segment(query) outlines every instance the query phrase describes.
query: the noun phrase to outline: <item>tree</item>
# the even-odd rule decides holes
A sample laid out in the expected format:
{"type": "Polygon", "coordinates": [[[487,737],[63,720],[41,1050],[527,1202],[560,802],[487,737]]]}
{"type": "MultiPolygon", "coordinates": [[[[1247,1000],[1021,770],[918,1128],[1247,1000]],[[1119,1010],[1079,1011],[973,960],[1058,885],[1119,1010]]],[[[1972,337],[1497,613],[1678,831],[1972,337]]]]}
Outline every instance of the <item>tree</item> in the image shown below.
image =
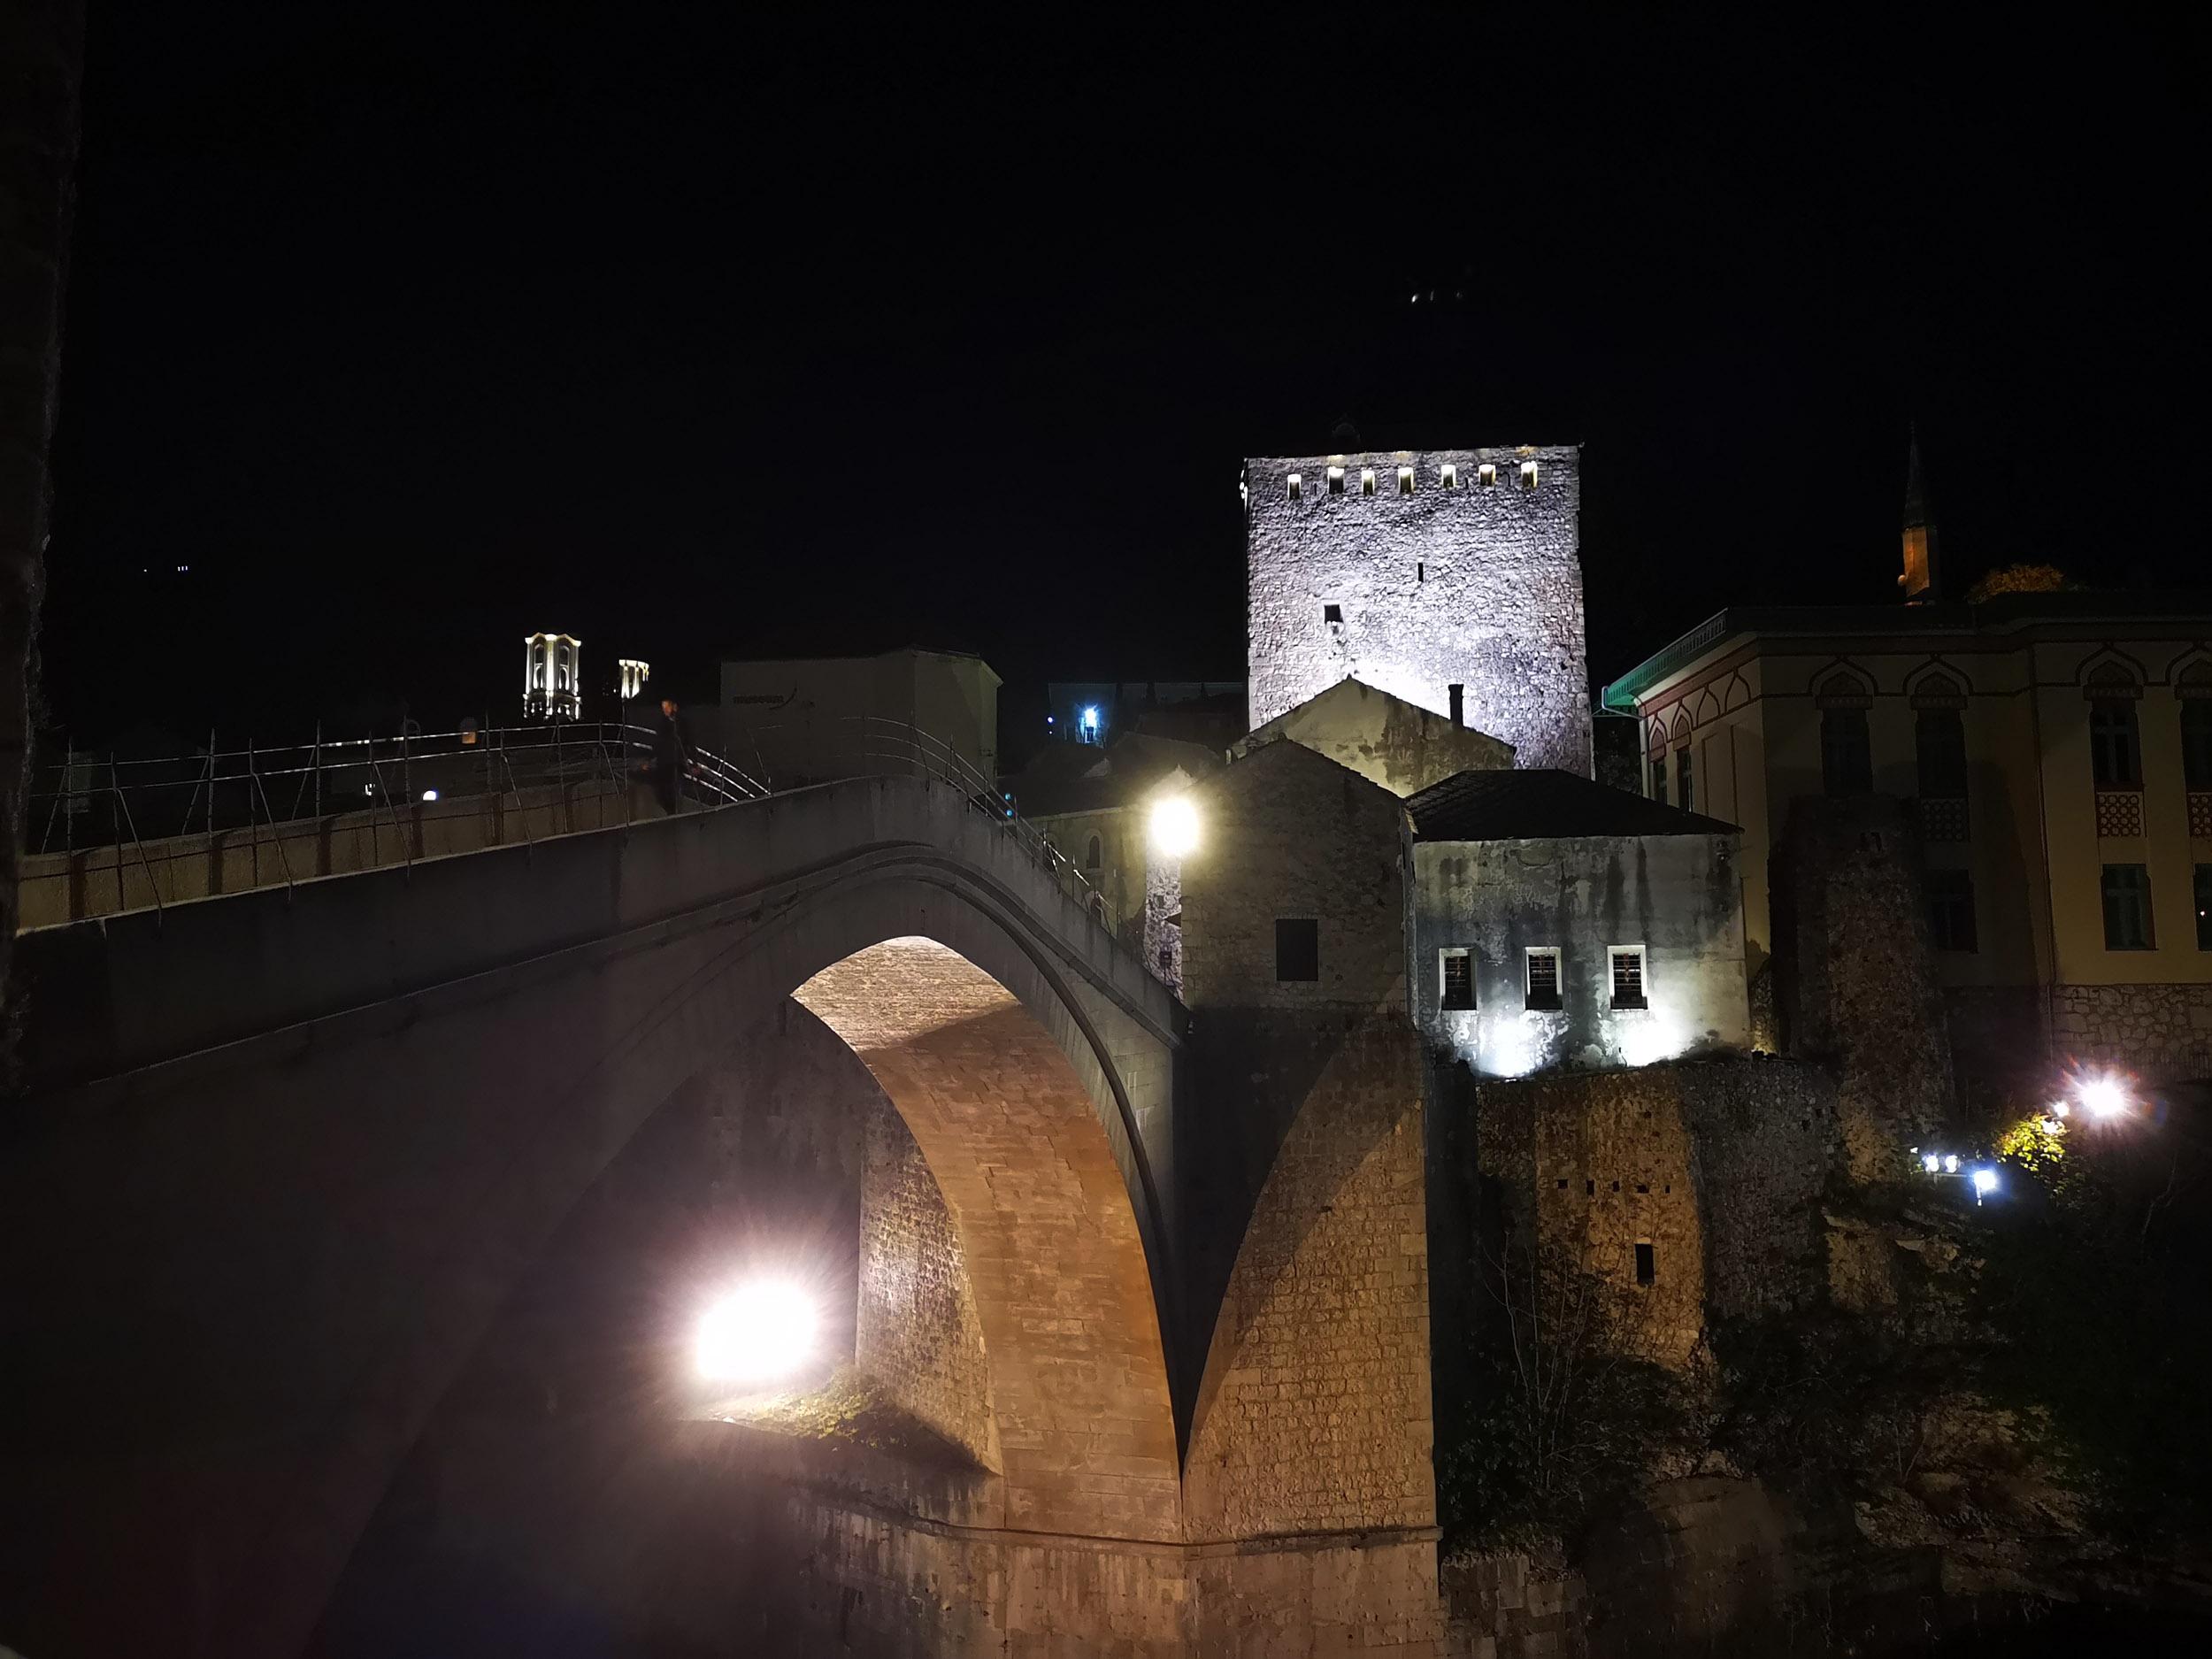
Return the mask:
{"type": "Polygon", "coordinates": [[[1486,1264],[1499,1317],[1475,1355],[1473,1396],[1440,1462],[1440,1508],[1451,1544],[1514,1544],[1566,1536],[1608,1502],[1643,1481],[1663,1463],[1694,1449],[1699,1439],[1691,1387],[1655,1360],[1632,1293],[1587,1271],[1561,1247],[1510,1242],[1486,1264]]]}
{"type": "MultiPolygon", "coordinates": [[[[58,391],[63,301],[73,203],[82,42],[82,0],[0,0],[0,987],[5,987],[18,914],[17,887],[35,682],[35,649],[50,505],[49,460],[58,391]]],[[[0,1076],[12,1068],[12,1010],[0,1030],[0,1076]]]]}

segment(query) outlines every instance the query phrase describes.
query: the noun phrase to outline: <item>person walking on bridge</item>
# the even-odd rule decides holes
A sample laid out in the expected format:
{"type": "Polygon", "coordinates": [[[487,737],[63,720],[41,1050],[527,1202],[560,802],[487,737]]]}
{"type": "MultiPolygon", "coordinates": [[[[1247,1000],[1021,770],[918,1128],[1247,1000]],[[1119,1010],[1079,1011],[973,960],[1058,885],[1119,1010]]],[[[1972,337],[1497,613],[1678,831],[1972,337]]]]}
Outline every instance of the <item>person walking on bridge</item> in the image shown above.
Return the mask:
{"type": "Polygon", "coordinates": [[[646,769],[651,776],[655,794],[665,814],[672,815],[680,810],[680,782],[689,764],[688,748],[684,740],[676,700],[664,696],[653,741],[653,757],[646,769]]]}

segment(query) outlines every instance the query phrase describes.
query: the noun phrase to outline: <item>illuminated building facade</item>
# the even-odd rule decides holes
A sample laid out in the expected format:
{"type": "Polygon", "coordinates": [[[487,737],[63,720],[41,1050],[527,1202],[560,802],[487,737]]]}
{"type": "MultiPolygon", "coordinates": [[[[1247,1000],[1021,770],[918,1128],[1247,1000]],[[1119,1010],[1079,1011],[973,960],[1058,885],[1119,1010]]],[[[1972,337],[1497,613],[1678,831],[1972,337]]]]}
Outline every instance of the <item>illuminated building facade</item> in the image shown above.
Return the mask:
{"type": "Polygon", "coordinates": [[[1903,605],[1730,609],[1713,617],[1606,687],[1606,707],[1640,722],[1647,795],[1741,825],[1747,952],[1755,978],[1764,969],[1783,922],[1769,865],[1797,808],[1832,817],[1840,803],[1883,796],[1903,804],[1961,1072],[1991,1079],[2069,1058],[2118,1064],[2153,1079],[2212,1074],[2212,603],[2202,595],[2008,593],[1978,603],[1943,600],[1933,584],[1932,537],[1916,468],[1903,528],[1903,605]]]}
{"type": "Polygon", "coordinates": [[[526,637],[525,718],[574,721],[580,714],[580,641],[565,634],[538,633],[526,637]]]}
{"type": "Polygon", "coordinates": [[[1514,1078],[1558,1067],[1613,1069],[1701,1055],[1741,1053],[1750,1045],[1737,834],[1733,826],[1667,807],[1557,770],[1463,772],[1407,800],[1411,826],[1413,1001],[1417,1021],[1480,1077],[1514,1078]]]}

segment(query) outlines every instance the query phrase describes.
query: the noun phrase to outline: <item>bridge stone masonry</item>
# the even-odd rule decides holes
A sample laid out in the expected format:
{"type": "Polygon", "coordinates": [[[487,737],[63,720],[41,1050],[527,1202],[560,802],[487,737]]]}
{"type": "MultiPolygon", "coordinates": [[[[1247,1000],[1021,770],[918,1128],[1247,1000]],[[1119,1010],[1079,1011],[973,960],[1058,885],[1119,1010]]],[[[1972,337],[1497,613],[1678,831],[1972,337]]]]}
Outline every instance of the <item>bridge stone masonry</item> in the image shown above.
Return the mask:
{"type": "MultiPolygon", "coordinates": [[[[34,930],[18,941],[27,1093],[10,1118],[0,1190],[13,1242],[0,1270],[7,1367],[0,1636],[42,1659],[130,1651],[243,1656],[345,1651],[332,1619],[414,1501],[413,1477],[538,1310],[575,1346],[618,1340],[547,1287],[553,1265],[626,1271],[623,1225],[731,1209],[725,1177],[764,1145],[762,1112],[849,1193],[852,1360],[940,1449],[818,1445],[700,1416],[672,1343],[622,1340],[626,1361],[669,1381],[622,1397],[641,1453],[575,1493],[573,1525],[639,1559],[688,1562],[681,1598],[662,1579],[603,1616],[642,1628],[680,1599],[687,1652],[1434,1654],[1439,1650],[1417,1046],[1365,981],[1314,1009],[1246,1008],[1219,954],[1196,959],[1200,1026],[1009,826],[941,781],[876,776],[687,814],[34,930]],[[1231,1054],[1254,1020],[1278,1033],[1279,1065],[1240,1084],[1231,1054]]],[[[1189,900],[1219,905],[1225,891],[1194,866],[1189,900]]],[[[652,1283],[634,1297],[679,1305],[689,1287],[652,1283]]],[[[1257,787],[1284,760],[1237,767],[1257,787]]]]}

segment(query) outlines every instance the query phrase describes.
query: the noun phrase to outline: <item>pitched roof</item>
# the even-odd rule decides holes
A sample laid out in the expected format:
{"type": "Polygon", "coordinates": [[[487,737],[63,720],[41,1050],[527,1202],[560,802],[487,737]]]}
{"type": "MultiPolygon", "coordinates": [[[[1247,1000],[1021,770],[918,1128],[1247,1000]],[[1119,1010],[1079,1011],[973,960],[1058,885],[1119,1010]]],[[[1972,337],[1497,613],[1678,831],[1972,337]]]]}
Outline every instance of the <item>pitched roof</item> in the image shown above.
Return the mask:
{"type": "Polygon", "coordinates": [[[1218,749],[1145,733],[1125,733],[1104,749],[1063,741],[1048,743],[1023,771],[1001,779],[1001,787],[1014,794],[1023,817],[1032,818],[1108,810],[1134,804],[1179,770],[1192,780],[1210,773],[1222,764],[1218,749]]]}
{"type": "Polygon", "coordinates": [[[1416,841],[1468,841],[1602,836],[1709,835],[1739,833],[1737,826],[1556,769],[1460,772],[1409,797],[1405,804],[1412,818],[1416,841]]]}

